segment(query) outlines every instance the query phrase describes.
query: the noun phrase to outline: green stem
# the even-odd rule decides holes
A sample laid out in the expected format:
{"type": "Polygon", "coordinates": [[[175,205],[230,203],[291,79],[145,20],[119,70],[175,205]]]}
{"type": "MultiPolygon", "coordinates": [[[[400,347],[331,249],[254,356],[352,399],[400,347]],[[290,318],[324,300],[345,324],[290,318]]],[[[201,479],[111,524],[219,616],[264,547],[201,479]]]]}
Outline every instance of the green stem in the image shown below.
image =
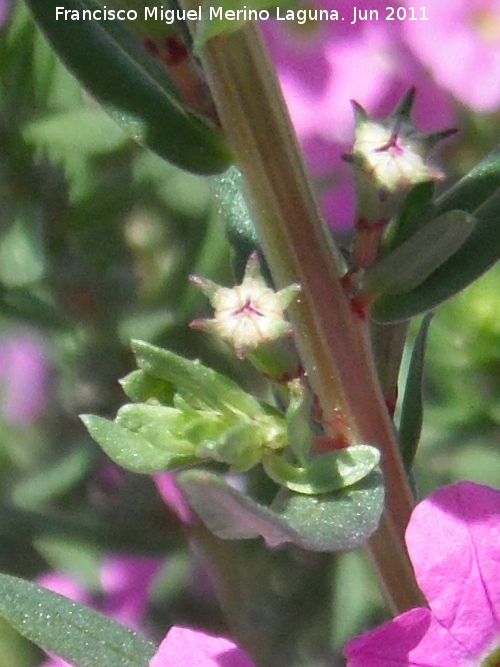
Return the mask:
{"type": "MultiPolygon", "coordinates": [[[[253,211],[263,250],[278,289],[296,281],[302,285],[302,291],[297,303],[289,309],[296,332],[296,342],[310,382],[320,401],[326,423],[334,423],[340,414],[350,426],[353,442],[375,443],[381,447],[387,492],[387,508],[379,537],[371,545],[372,554],[380,567],[392,608],[400,611],[423,603],[404,546],[404,531],[414,503],[400,458],[392,422],[388,414],[378,382],[369,341],[353,315],[341,284],[342,262],[314,198],[304,162],[267,50],[257,25],[248,24],[235,34],[220,35],[206,44],[200,57],[224,127],[245,178],[248,199],[253,211]],[[407,574],[397,582],[387,572],[385,553],[400,561],[400,567],[392,568],[407,574]]],[[[182,0],[187,9],[192,0],[182,0]]]]}

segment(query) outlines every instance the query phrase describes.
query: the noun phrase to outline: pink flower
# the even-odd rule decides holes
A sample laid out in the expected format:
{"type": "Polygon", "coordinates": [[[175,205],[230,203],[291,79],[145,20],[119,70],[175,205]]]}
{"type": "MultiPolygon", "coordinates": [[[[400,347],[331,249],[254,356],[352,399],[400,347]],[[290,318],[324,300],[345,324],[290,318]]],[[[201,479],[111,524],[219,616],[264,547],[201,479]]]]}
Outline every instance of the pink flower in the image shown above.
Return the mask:
{"type": "Polygon", "coordinates": [[[14,425],[22,425],[36,419],[44,409],[49,385],[50,368],[45,347],[39,338],[30,334],[22,333],[16,336],[11,335],[0,340],[0,410],[5,420],[14,425]]]}
{"type": "Polygon", "coordinates": [[[230,640],[206,634],[192,629],[174,626],[168,633],[162,642],[156,655],[152,659],[148,667],[254,667],[253,663],[245,652],[239,648],[230,640]]]}
{"type": "MultiPolygon", "coordinates": [[[[429,67],[437,83],[448,89],[459,99],[466,104],[481,112],[491,112],[500,107],[500,5],[498,0],[439,0],[439,2],[426,3],[427,21],[402,21],[404,31],[409,45],[423,64],[429,67]]],[[[413,0],[405,0],[408,6],[414,6],[413,0]]]]}
{"type": "Polygon", "coordinates": [[[182,492],[177,486],[175,480],[176,476],[176,472],[167,472],[153,475],[153,479],[157,487],[160,494],[168,507],[173,510],[182,522],[189,526],[193,521],[193,516],[187,500],[182,492]]]}
{"type": "Polygon", "coordinates": [[[5,21],[7,17],[7,11],[8,13],[10,3],[9,0],[0,0],[0,27],[2,26],[5,21]]]}
{"type": "Polygon", "coordinates": [[[470,482],[462,482],[440,490],[419,504],[414,511],[407,529],[406,542],[420,588],[428,600],[429,608],[416,608],[348,643],[344,649],[350,667],[476,667],[495,667],[500,661],[500,491],[470,482]]]}

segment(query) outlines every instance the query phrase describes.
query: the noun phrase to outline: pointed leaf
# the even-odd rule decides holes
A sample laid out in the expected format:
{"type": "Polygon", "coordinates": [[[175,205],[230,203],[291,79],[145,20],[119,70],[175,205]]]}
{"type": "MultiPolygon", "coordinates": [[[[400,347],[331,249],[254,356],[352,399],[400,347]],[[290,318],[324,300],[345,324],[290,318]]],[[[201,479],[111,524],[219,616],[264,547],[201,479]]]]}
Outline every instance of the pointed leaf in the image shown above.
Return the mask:
{"type": "Polygon", "coordinates": [[[500,218],[500,187],[488,200],[473,212],[473,216],[476,221],[476,226],[461,248],[417,286],[404,294],[386,294],[377,301],[372,310],[372,315],[375,320],[383,322],[390,322],[408,319],[432,309],[465,288],[480,276],[500,258],[500,226],[497,222],[500,218]]]}
{"type": "Polygon", "coordinates": [[[423,382],[425,354],[429,329],[433,314],[429,314],[424,317],[418,334],[415,341],[408,371],[401,409],[401,414],[399,426],[399,437],[402,457],[405,469],[409,474],[411,470],[420,439],[423,421],[423,382]]]}
{"type": "Polygon", "coordinates": [[[420,183],[413,187],[406,197],[398,212],[396,219],[391,225],[390,236],[388,243],[388,251],[393,250],[413,236],[420,227],[430,218],[433,213],[432,199],[435,187],[434,182],[429,181],[420,183]]]}
{"type": "Polygon", "coordinates": [[[471,234],[475,226],[475,220],[471,215],[463,211],[451,211],[429,222],[416,231],[414,235],[381,260],[371,269],[367,271],[365,285],[363,290],[370,294],[399,294],[407,292],[420,284],[460,248],[471,234]]]}
{"type": "Polygon", "coordinates": [[[172,383],[181,392],[186,392],[202,401],[208,406],[216,410],[242,412],[251,417],[262,415],[263,411],[258,401],[248,394],[230,379],[205,366],[198,360],[188,360],[167,350],[162,349],[141,341],[132,341],[132,347],[139,367],[153,376],[164,379],[172,383]]]}
{"type": "Polygon", "coordinates": [[[289,383],[290,395],[290,401],[286,413],[286,418],[288,442],[292,451],[301,465],[306,465],[311,448],[313,443],[314,435],[312,431],[310,418],[311,414],[312,398],[309,392],[301,380],[296,380],[289,383]]]}
{"type": "Polygon", "coordinates": [[[443,193],[436,201],[436,215],[440,215],[451,210],[459,209],[472,213],[496,192],[500,187],[500,145],[476,165],[454,185],[443,193]]]}
{"type": "Polygon", "coordinates": [[[157,649],[155,645],[139,634],[128,629],[111,619],[62,596],[15,577],[0,574],[0,616],[22,635],[42,648],[79,667],[146,667],[157,649]]]}
{"type": "Polygon", "coordinates": [[[134,472],[148,474],[177,468],[189,464],[195,463],[198,459],[191,453],[159,448],[150,443],[146,438],[139,434],[131,431],[117,423],[95,415],[83,415],[80,417],[90,434],[108,455],[113,460],[119,465],[134,472]]]}
{"type": "MultiPolygon", "coordinates": [[[[118,21],[76,20],[65,20],[56,17],[56,7],[62,5],[56,0],[26,0],[35,19],[64,63],[136,141],[147,146],[166,159],[189,171],[202,174],[219,173],[228,167],[230,154],[221,132],[184,107],[165,72],[131,32],[118,21]]],[[[63,10],[79,12],[103,8],[94,0],[66,0],[63,10]]]]}
{"type": "Polygon", "coordinates": [[[165,380],[149,374],[141,370],[137,370],[131,372],[119,382],[128,398],[135,402],[146,402],[152,398],[165,405],[171,405],[174,397],[174,388],[172,384],[165,380]]]}
{"type": "Polygon", "coordinates": [[[213,179],[213,189],[215,198],[218,204],[219,212],[225,224],[228,240],[234,250],[233,268],[236,281],[242,281],[248,259],[252,253],[260,248],[255,226],[252,220],[251,214],[244,197],[243,188],[243,177],[241,173],[236,167],[232,166],[222,175],[213,179]]]}
{"type": "Polygon", "coordinates": [[[281,492],[271,508],[260,504],[227,484],[222,477],[206,471],[192,470],[177,474],[177,483],[187,495],[190,503],[210,530],[221,539],[249,539],[262,536],[270,548],[290,542],[310,551],[333,551],[350,549],[360,545],[376,530],[383,507],[384,490],[381,474],[375,472],[358,484],[340,492],[311,497],[281,492]]]}

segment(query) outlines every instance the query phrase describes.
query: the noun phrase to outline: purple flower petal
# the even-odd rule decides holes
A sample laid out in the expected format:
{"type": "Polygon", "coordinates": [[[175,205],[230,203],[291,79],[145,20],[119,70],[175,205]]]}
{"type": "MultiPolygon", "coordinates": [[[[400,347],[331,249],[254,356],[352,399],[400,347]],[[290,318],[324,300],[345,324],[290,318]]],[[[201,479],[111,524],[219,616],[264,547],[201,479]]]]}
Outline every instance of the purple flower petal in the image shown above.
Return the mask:
{"type": "Polygon", "coordinates": [[[177,486],[175,482],[176,472],[169,472],[165,473],[159,473],[152,476],[160,493],[167,506],[171,508],[178,515],[182,522],[187,524],[191,523],[193,519],[190,507],[184,495],[177,486]]]}
{"type": "Polygon", "coordinates": [[[160,646],[158,651],[151,661],[149,667],[254,667],[253,663],[245,652],[240,649],[230,640],[206,634],[192,629],[174,626],[168,633],[160,646]]]}
{"type": "Polygon", "coordinates": [[[417,608],[408,612],[372,631],[352,640],[346,645],[344,652],[348,660],[348,667],[472,667],[471,659],[465,650],[433,616],[430,610],[423,608],[417,608]]]}
{"type": "Polygon", "coordinates": [[[500,492],[471,482],[462,482],[452,486],[444,488],[419,504],[414,511],[407,530],[406,541],[420,587],[427,598],[432,611],[439,622],[473,655],[481,653],[500,632],[500,492]]]}
{"type": "Polygon", "coordinates": [[[41,341],[34,336],[21,334],[15,337],[11,336],[0,341],[0,384],[2,396],[1,409],[5,420],[15,425],[20,425],[35,420],[40,414],[45,406],[48,388],[50,371],[45,347],[41,341]]]}
{"type": "Polygon", "coordinates": [[[140,628],[147,608],[150,585],[163,565],[160,560],[154,558],[125,556],[114,556],[107,558],[104,562],[100,573],[102,586],[105,593],[105,599],[100,606],[100,611],[114,618],[128,627],[136,629],[140,628]]]}
{"type": "Polygon", "coordinates": [[[0,27],[2,26],[6,19],[10,4],[10,0],[0,0],[0,27]]]}

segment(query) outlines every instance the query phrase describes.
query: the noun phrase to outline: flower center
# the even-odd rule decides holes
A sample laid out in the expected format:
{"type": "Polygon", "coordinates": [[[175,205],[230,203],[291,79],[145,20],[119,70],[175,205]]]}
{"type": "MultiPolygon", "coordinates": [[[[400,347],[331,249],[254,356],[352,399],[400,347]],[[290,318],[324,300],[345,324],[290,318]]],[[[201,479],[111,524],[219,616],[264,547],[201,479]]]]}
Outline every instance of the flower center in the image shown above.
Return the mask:
{"type": "Polygon", "coordinates": [[[388,142],[381,147],[377,149],[376,148],[376,152],[380,152],[389,151],[392,155],[396,155],[400,156],[404,154],[404,150],[398,143],[399,133],[398,135],[398,130],[395,130],[391,136],[388,142]]]}
{"type": "Polygon", "coordinates": [[[500,41],[500,12],[493,6],[485,6],[472,9],[470,16],[471,22],[473,26],[477,31],[479,35],[485,43],[490,44],[495,43],[500,41]]]}
{"type": "Polygon", "coordinates": [[[500,667],[500,647],[498,647],[484,659],[480,662],[480,667],[500,667]]]}
{"type": "Polygon", "coordinates": [[[233,314],[236,316],[243,314],[250,316],[254,316],[252,315],[263,317],[264,313],[255,306],[252,302],[250,298],[247,298],[246,302],[242,306],[235,310],[233,314]]]}

